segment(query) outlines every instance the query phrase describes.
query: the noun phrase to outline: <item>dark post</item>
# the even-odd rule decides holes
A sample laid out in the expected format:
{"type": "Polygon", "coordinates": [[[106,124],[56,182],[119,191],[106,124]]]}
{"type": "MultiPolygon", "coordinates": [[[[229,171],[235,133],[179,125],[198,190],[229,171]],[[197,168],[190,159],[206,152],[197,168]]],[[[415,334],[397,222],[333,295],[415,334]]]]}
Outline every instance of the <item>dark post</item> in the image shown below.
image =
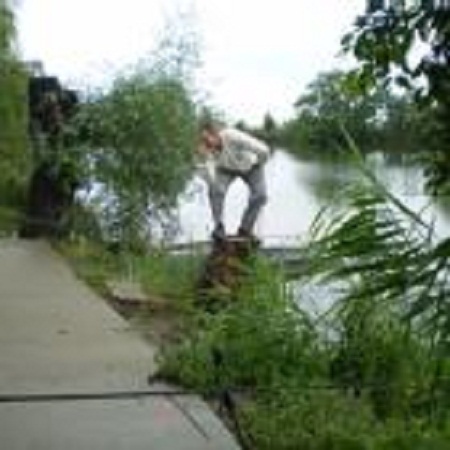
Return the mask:
{"type": "Polygon", "coordinates": [[[31,77],[29,81],[28,97],[29,103],[29,133],[33,151],[33,170],[30,178],[25,216],[20,232],[21,237],[29,238],[50,237],[58,235],[61,230],[62,220],[66,211],[72,205],[76,186],[75,175],[70,167],[62,163],[61,153],[63,149],[63,129],[65,120],[72,111],[76,103],[76,96],[70,91],[64,91],[56,77],[31,77]]]}

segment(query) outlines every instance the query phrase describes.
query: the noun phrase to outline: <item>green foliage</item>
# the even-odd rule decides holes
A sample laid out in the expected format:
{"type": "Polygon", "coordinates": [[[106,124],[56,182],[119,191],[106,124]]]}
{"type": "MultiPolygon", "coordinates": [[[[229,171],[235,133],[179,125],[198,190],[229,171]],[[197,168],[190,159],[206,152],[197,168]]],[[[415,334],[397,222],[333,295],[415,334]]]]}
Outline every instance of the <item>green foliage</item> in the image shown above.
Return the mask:
{"type": "Polygon", "coordinates": [[[192,141],[192,105],[182,84],[176,80],[149,77],[138,75],[130,78],[118,80],[109,94],[92,105],[85,119],[88,126],[92,127],[89,131],[91,137],[99,148],[97,156],[99,180],[112,183],[113,190],[118,190],[121,185],[136,194],[143,185],[146,189],[144,196],[150,191],[156,202],[167,195],[171,198],[177,192],[183,179],[176,176],[181,170],[178,163],[187,163],[192,141]]]}
{"type": "Polygon", "coordinates": [[[450,19],[448,6],[445,2],[429,1],[420,3],[410,0],[385,7],[385,2],[370,6],[366,15],[358,18],[352,31],[342,39],[343,51],[352,52],[360,63],[360,68],[350,75],[357,82],[361,90],[366,92],[374,88],[377,81],[381,80],[385,85],[394,84],[412,92],[418,104],[426,107],[427,114],[432,115],[435,126],[428,130],[427,176],[429,189],[436,194],[444,194],[449,192],[450,157],[448,150],[450,139],[450,34],[448,30],[450,19]],[[412,50],[421,52],[419,58],[410,58],[412,50]]]}
{"type": "Polygon", "coordinates": [[[354,188],[345,197],[351,199],[345,212],[338,212],[329,216],[321,215],[319,221],[326,216],[329,226],[319,225],[319,229],[326,229],[326,234],[315,242],[313,272],[323,274],[329,279],[345,280],[348,284],[349,288],[345,296],[346,302],[355,299],[379,299],[385,309],[390,307],[402,314],[416,317],[418,315],[423,317],[422,325],[430,326],[442,339],[446,339],[450,330],[442,327],[449,321],[442,303],[446,304],[449,292],[448,277],[450,251],[447,238],[436,244],[432,239],[432,229],[416,214],[406,208],[399,200],[387,193],[381,185],[372,180],[370,185],[354,188]]]}
{"type": "Polygon", "coordinates": [[[172,255],[163,250],[159,251],[155,249],[150,254],[139,257],[136,262],[136,274],[145,290],[150,293],[161,295],[168,298],[188,302],[193,298],[196,278],[201,266],[202,258],[200,255],[172,255]],[[174,274],[176,274],[176,282],[174,282],[174,274]]]}
{"type": "Polygon", "coordinates": [[[339,341],[334,370],[340,382],[358,391],[360,385],[374,385],[369,391],[375,413],[382,418],[395,413],[409,414],[416,408],[444,412],[448,404],[445,398],[449,356],[447,344],[450,332],[448,311],[450,255],[448,240],[436,241],[432,229],[422,219],[394,197],[366,170],[367,184],[351,188],[344,196],[348,202],[342,210],[321,212],[316,224],[317,238],[309,248],[312,263],[307,274],[321,279],[339,281],[341,296],[336,306],[337,320],[334,324],[339,341]],[[439,398],[432,406],[426,403],[432,398],[434,386],[438,386],[439,398]]]}
{"type": "Polygon", "coordinates": [[[0,139],[0,171],[2,175],[0,181],[0,204],[14,207],[23,202],[23,188],[25,181],[28,167],[26,110],[26,78],[25,73],[15,54],[14,47],[15,32],[13,12],[7,0],[0,0],[0,7],[0,139]]]}
{"type": "Polygon", "coordinates": [[[424,427],[420,421],[405,422],[394,420],[379,423],[373,416],[365,400],[356,400],[336,392],[316,390],[312,392],[302,391],[281,390],[269,398],[264,398],[244,408],[240,416],[254,449],[263,450],[292,450],[296,449],[315,450],[427,450],[431,449],[444,450],[448,448],[449,428],[443,430],[436,427],[424,427]]]}
{"type": "Polygon", "coordinates": [[[350,399],[339,393],[325,390],[297,390],[281,389],[269,398],[264,398],[245,408],[242,413],[244,423],[248,428],[248,433],[257,444],[257,448],[261,450],[276,448],[280,450],[291,449],[320,450],[355,450],[366,449],[373,431],[373,419],[370,413],[370,409],[363,402],[350,399]]]}
{"type": "Polygon", "coordinates": [[[352,134],[362,138],[364,133],[364,140],[370,148],[370,143],[365,134],[369,127],[369,120],[373,118],[374,112],[374,107],[366,98],[362,102],[343,86],[344,75],[339,71],[320,74],[307,88],[306,93],[299,98],[295,104],[297,111],[297,118],[285,125],[283,134],[287,146],[298,148],[312,152],[318,151],[323,153],[330,152],[334,153],[343,149],[345,143],[339,130],[339,123],[343,123],[352,130],[352,134]]]}
{"type": "Polygon", "coordinates": [[[182,189],[190,173],[192,153],[195,147],[196,131],[195,107],[189,91],[182,81],[171,74],[157,73],[145,70],[117,79],[110,92],[85,106],[78,118],[81,138],[91,147],[91,159],[94,165],[93,169],[94,179],[104,187],[105,200],[108,204],[105,215],[107,223],[111,225],[117,238],[124,242],[130,242],[138,236],[151,216],[174,205],[177,195],[182,189]]]}
{"type": "Polygon", "coordinates": [[[418,148],[418,129],[419,117],[412,105],[412,101],[405,97],[399,97],[381,87],[366,95],[360,95],[356,80],[339,71],[334,71],[321,74],[307,87],[307,91],[296,101],[297,117],[286,122],[277,133],[281,144],[295,152],[325,155],[334,154],[338,152],[347,152],[347,143],[340,130],[343,125],[361,146],[364,152],[380,149],[387,151],[405,151],[418,148]]]}
{"type": "Polygon", "coordinates": [[[343,51],[352,51],[356,57],[362,64],[362,75],[366,77],[368,81],[374,83],[376,77],[382,77],[388,82],[394,82],[400,86],[406,88],[413,87],[417,79],[423,76],[429,83],[425,86],[416,86],[418,96],[444,100],[441,95],[448,90],[448,51],[450,43],[448,32],[448,6],[443,2],[431,2],[431,7],[424,4],[420,5],[415,0],[405,1],[402,7],[386,7],[382,5],[378,8],[370,10],[356,21],[354,30],[342,38],[343,51]],[[428,44],[426,52],[422,52],[421,59],[412,59],[407,56],[417,42],[428,44]],[[400,74],[395,75],[390,71],[394,68],[401,69],[400,74]]]}
{"type": "Polygon", "coordinates": [[[206,390],[227,386],[240,387],[267,388],[289,380],[296,379],[300,382],[308,383],[320,375],[323,369],[323,362],[319,356],[315,333],[307,316],[297,309],[288,293],[281,288],[279,280],[273,270],[263,265],[257,264],[248,283],[240,294],[237,300],[215,314],[201,313],[196,319],[192,334],[179,347],[169,350],[163,357],[163,373],[172,378],[178,379],[188,386],[206,390]],[[220,355],[221,363],[217,366],[216,353],[220,355]]]}
{"type": "Polygon", "coordinates": [[[107,282],[115,280],[131,280],[141,286],[144,292],[151,296],[163,297],[172,301],[180,308],[189,308],[193,294],[195,276],[198,272],[201,261],[200,256],[182,256],[172,255],[163,250],[150,249],[146,252],[133,253],[127,252],[117,253],[114,248],[107,248],[98,241],[82,237],[59,243],[59,250],[69,259],[79,276],[95,289],[102,294],[107,293],[107,282]],[[176,274],[176,284],[174,280],[174,274],[176,274]]]}

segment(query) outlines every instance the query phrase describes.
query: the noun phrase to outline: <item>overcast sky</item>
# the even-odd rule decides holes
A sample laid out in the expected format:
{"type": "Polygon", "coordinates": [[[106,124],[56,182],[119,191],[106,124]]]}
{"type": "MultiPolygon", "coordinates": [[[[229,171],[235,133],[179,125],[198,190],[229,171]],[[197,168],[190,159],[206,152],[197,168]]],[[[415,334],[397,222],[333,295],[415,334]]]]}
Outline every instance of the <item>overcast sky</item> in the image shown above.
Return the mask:
{"type": "Polygon", "coordinates": [[[98,86],[105,82],[115,71],[142,58],[153,49],[168,17],[187,11],[193,17],[201,39],[203,64],[200,78],[202,86],[211,95],[211,100],[233,120],[242,119],[254,123],[259,121],[268,110],[281,120],[292,114],[292,105],[305,87],[320,71],[329,70],[341,64],[337,59],[340,38],[350,28],[354,18],[364,10],[365,0],[55,0],[22,0],[18,13],[19,45],[23,59],[42,59],[47,73],[56,75],[73,85],[98,86]]]}

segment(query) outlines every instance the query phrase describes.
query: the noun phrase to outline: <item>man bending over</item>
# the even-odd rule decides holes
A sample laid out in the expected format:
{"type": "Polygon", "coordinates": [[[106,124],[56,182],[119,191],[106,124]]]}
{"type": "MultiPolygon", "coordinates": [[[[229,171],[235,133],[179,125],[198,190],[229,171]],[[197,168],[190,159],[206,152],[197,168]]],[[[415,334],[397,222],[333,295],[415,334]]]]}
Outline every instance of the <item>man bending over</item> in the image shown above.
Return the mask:
{"type": "Polygon", "coordinates": [[[209,159],[213,169],[207,178],[210,204],[214,226],[212,237],[216,241],[224,240],[226,236],[223,215],[225,197],[230,184],[237,178],[241,178],[249,188],[250,193],[247,206],[242,217],[237,233],[239,237],[254,239],[253,229],[262,208],[267,203],[266,179],[265,181],[264,166],[268,159],[270,152],[268,145],[252,136],[234,128],[220,127],[216,124],[208,122],[202,125],[201,129],[199,153],[209,159]]]}

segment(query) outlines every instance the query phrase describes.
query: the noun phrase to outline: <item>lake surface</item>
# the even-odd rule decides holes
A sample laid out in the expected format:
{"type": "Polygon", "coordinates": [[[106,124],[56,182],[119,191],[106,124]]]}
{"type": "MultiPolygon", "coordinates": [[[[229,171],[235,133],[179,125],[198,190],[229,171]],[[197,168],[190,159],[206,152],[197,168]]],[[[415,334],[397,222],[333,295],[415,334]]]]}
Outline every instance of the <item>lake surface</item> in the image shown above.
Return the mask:
{"type": "MultiPolygon", "coordinates": [[[[308,161],[296,158],[284,151],[278,150],[273,155],[266,167],[269,201],[257,223],[256,232],[263,240],[265,245],[277,244],[292,245],[306,239],[312,222],[320,209],[331,202],[339,201],[340,193],[345,185],[352,181],[362,177],[361,173],[349,163],[333,161],[308,161]]],[[[426,208],[424,215],[425,221],[434,222],[436,231],[439,236],[444,237],[450,235],[450,209],[433,202],[423,191],[423,172],[419,165],[384,156],[380,154],[369,155],[368,162],[380,180],[400,199],[413,210],[418,212],[426,208]]],[[[212,225],[205,182],[196,176],[189,185],[179,204],[179,215],[181,231],[175,240],[181,242],[208,240],[212,225]]],[[[228,233],[234,233],[238,227],[240,218],[245,207],[248,194],[246,186],[241,180],[237,180],[231,187],[227,195],[225,211],[225,222],[228,233]]]]}

